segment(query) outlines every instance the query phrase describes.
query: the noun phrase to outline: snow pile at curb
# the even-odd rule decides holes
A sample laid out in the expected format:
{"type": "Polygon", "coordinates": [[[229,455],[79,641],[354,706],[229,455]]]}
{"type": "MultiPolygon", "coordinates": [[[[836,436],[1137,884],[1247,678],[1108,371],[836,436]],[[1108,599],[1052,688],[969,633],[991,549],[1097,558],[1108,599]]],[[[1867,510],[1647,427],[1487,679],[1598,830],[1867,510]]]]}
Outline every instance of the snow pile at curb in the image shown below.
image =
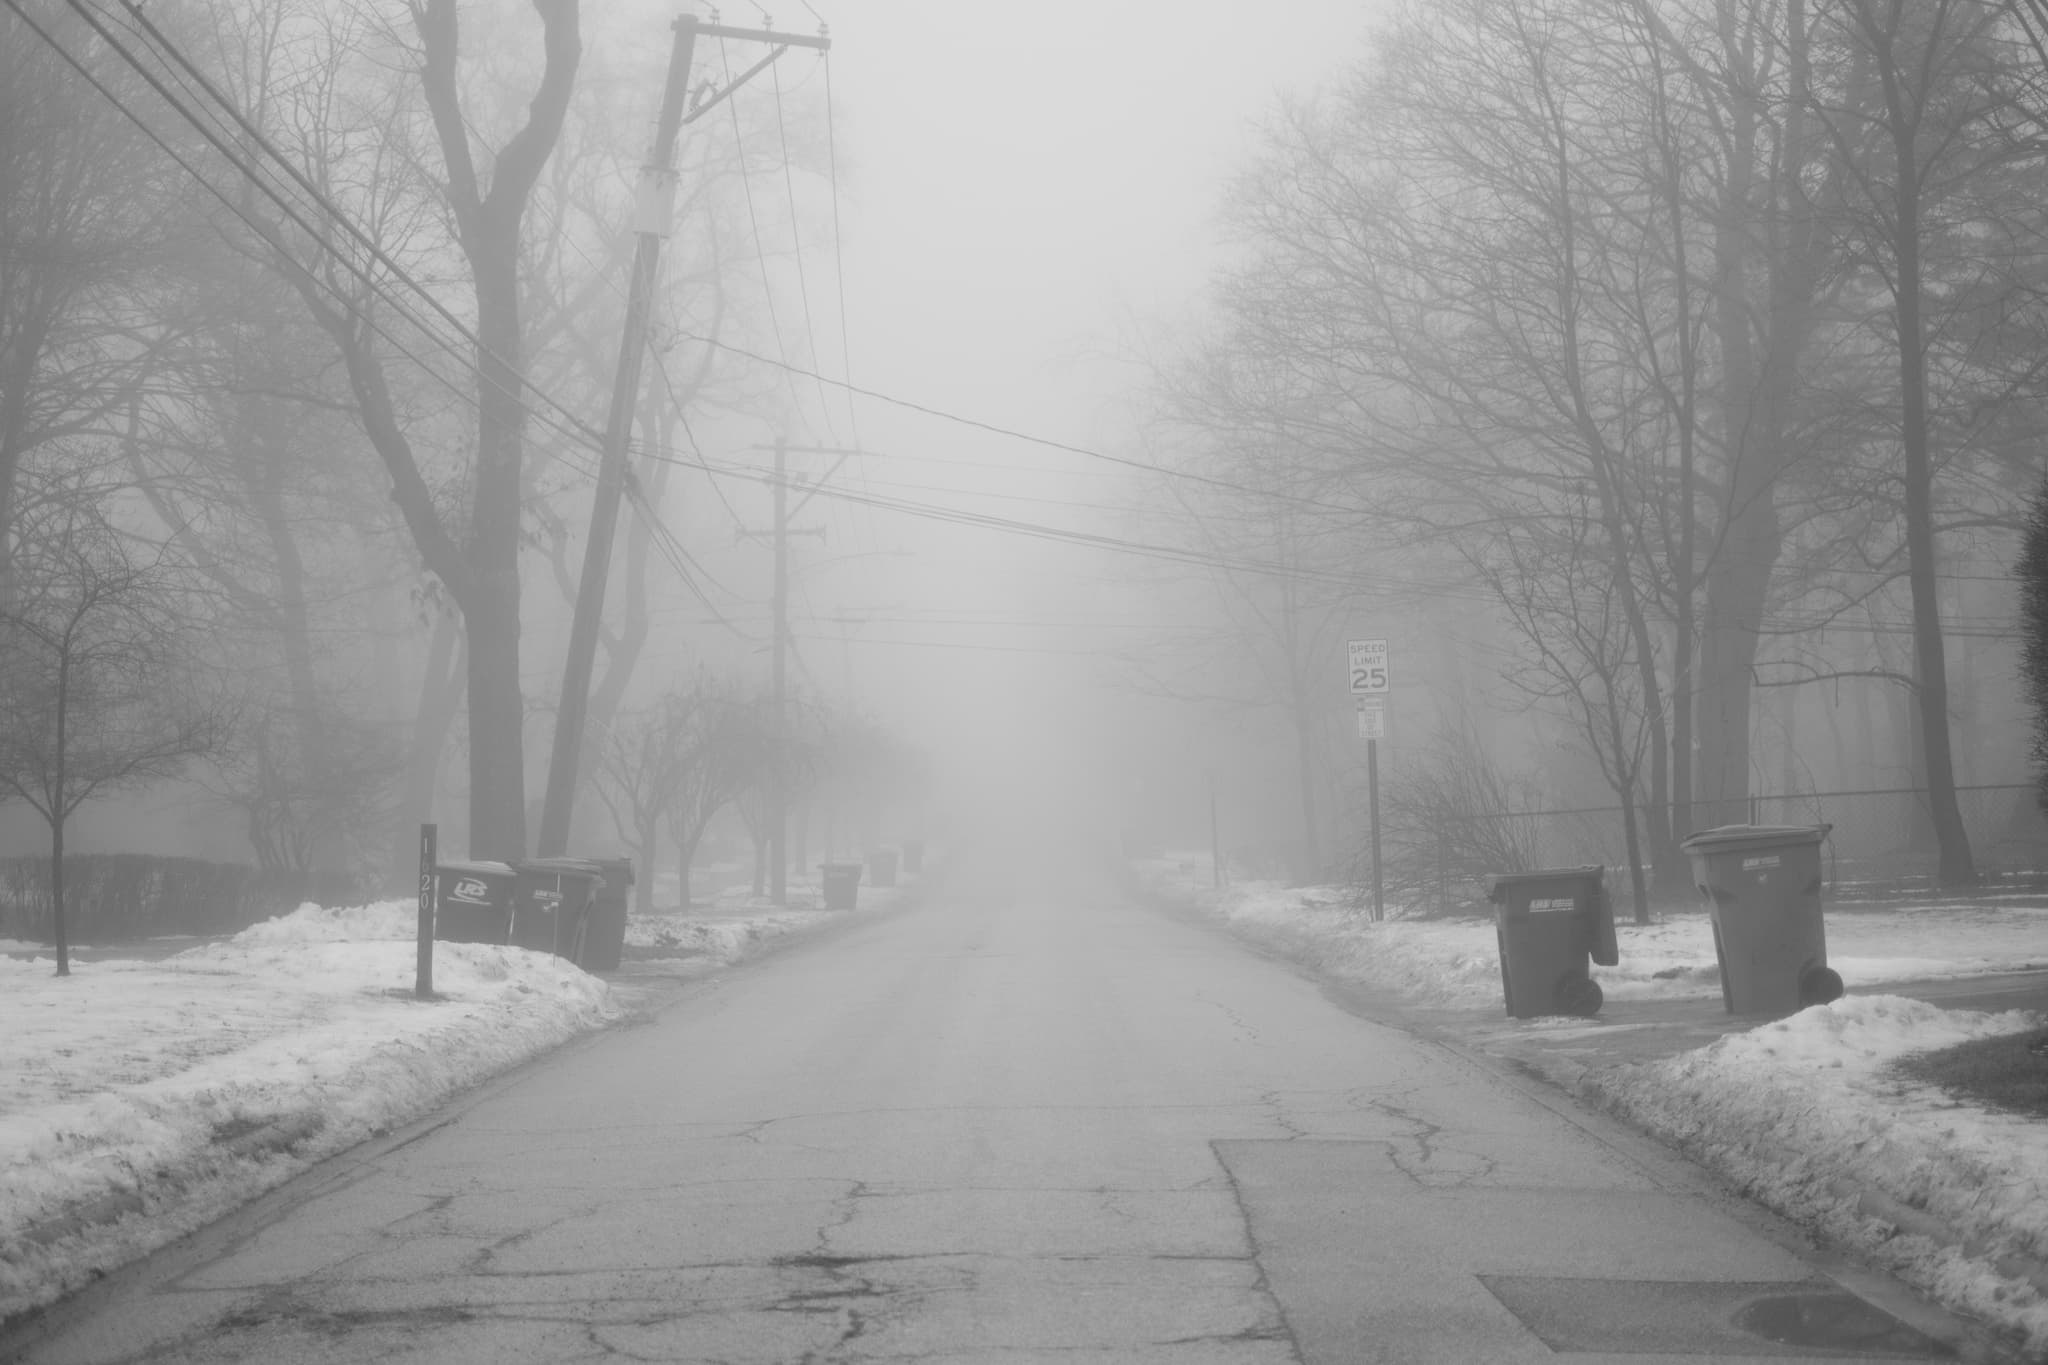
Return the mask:
{"type": "Polygon", "coordinates": [[[821,920],[818,913],[777,912],[742,918],[693,919],[675,916],[633,916],[628,921],[625,943],[635,947],[672,949],[684,953],[700,953],[727,965],[737,961],[761,942],[797,931],[821,920]]]}
{"type": "Polygon", "coordinates": [[[1966,1105],[1887,1071],[1897,1057],[2039,1027],[2039,1018],[2021,1010],[1998,1014],[1945,1010],[1900,996],[1846,997],[1671,1058],[1586,1073],[1579,1088],[1614,1113],[1673,1143],[1756,1199],[1859,1250],[1952,1304],[2025,1333],[2031,1353],[2048,1350],[2048,1179],[2048,1131],[2031,1119],[1966,1105]]]}
{"type": "Polygon", "coordinates": [[[309,905],[220,941],[157,962],[108,961],[77,964],[69,978],[56,978],[50,959],[0,959],[0,1033],[10,1042],[0,1061],[0,1319],[60,1296],[106,1269],[167,1243],[329,1155],[425,1113],[464,1088],[619,1016],[606,984],[558,958],[508,946],[438,943],[435,952],[435,1001],[413,1000],[413,904],[388,902],[328,911],[309,905]]]}

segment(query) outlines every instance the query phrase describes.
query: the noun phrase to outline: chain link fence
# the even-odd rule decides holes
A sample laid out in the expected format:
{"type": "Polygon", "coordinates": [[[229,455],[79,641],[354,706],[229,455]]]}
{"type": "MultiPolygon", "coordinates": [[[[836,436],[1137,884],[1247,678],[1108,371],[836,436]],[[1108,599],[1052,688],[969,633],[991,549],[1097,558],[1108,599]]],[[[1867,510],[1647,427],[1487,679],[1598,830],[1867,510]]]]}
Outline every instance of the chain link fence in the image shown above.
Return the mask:
{"type": "MultiPolygon", "coordinates": [[[[1484,907],[1488,880],[1498,873],[1597,864],[1624,870],[1629,862],[1620,806],[1438,816],[1429,822],[1397,823],[1386,845],[1386,877],[1418,910],[1458,911],[1484,907]]],[[[1755,796],[1749,801],[1745,823],[1764,825],[1833,825],[1827,849],[1829,883],[1922,888],[1930,883],[1936,848],[1926,789],[1900,788],[1755,796]]],[[[1976,867],[1987,880],[2033,888],[2048,886],[2048,828],[2031,783],[1961,786],[1956,791],[1976,867]]],[[[1639,812],[1640,855],[1648,861],[1647,811],[1639,812]]]]}

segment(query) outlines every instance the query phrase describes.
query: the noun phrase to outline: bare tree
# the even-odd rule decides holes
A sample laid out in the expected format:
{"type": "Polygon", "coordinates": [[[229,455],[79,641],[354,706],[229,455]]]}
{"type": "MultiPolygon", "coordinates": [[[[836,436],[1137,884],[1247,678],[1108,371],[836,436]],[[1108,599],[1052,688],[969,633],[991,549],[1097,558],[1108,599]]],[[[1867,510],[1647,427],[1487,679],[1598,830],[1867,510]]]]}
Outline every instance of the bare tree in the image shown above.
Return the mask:
{"type": "Polygon", "coordinates": [[[66,823],[79,807],[92,799],[173,776],[190,760],[218,749],[224,730],[220,714],[180,688],[175,634],[181,622],[170,601],[171,585],[162,558],[141,559],[87,507],[73,506],[56,515],[18,561],[15,599],[0,612],[0,786],[32,807],[51,829],[51,892],[57,975],[69,975],[63,868],[66,823]]]}
{"type": "Polygon", "coordinates": [[[762,781],[770,751],[758,704],[735,681],[702,672],[689,685],[670,687],[647,711],[619,716],[608,730],[600,750],[595,788],[618,833],[646,874],[638,882],[637,902],[643,911],[650,908],[659,838],[665,834],[676,849],[682,904],[689,904],[689,870],[702,835],[712,817],[762,781]]]}
{"type": "MultiPolygon", "coordinates": [[[[148,140],[67,64],[55,43],[75,55],[88,45],[80,23],[57,7],[40,7],[34,26],[13,8],[0,9],[0,602],[6,599],[10,557],[17,534],[17,494],[25,463],[35,453],[106,428],[108,415],[123,408],[168,334],[148,305],[152,282],[187,221],[169,187],[168,165],[148,140]]],[[[117,91],[132,92],[139,82],[102,74],[117,91]]]]}

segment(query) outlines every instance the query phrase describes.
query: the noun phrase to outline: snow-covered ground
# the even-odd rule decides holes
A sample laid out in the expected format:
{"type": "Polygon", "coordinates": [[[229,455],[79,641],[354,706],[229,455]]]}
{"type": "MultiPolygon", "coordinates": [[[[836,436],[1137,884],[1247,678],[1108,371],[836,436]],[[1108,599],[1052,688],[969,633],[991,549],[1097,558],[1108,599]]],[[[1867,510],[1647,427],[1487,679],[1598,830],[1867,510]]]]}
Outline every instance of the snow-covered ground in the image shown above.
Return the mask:
{"type": "MultiPolygon", "coordinates": [[[[1840,1245],[1855,1248],[1954,1308],[2023,1338],[2030,1356],[2048,1360],[2048,1124],[1964,1103],[1891,1073],[1887,1064],[1904,1055],[2048,1025],[2040,1015],[1949,1010],[1897,995],[1860,993],[1873,985],[2048,966],[2048,909],[2022,904],[1920,906],[1908,903],[1882,909],[1826,909],[1829,962],[1860,992],[1673,1057],[1590,1069],[1576,1082],[1581,1094],[1678,1147],[1749,1194],[1840,1245]]],[[[1238,933],[1334,977],[1368,985],[1414,1005],[1498,1021],[1501,986],[1495,935],[1490,918],[1368,921],[1341,890],[1243,882],[1212,891],[1207,858],[1183,855],[1139,862],[1136,873],[1153,892],[1204,908],[1238,933]]],[[[1720,989],[1708,919],[1698,912],[1644,927],[1618,925],[1621,965],[1592,969],[1610,1002],[1719,998],[1720,989]]],[[[1522,1028],[1543,1030],[1563,1021],[1530,1020],[1522,1028]]]]}
{"type": "MultiPolygon", "coordinates": [[[[768,941],[844,918],[839,912],[778,908],[735,893],[690,911],[628,919],[629,957],[650,957],[609,982],[549,955],[512,947],[436,943],[433,1001],[414,999],[416,906],[398,901],[335,910],[309,905],[236,934],[167,955],[112,956],[89,951],[63,979],[37,944],[0,942],[0,1320],[71,1291],[100,1273],[191,1231],[336,1152],[424,1115],[465,1088],[592,1029],[620,1020],[654,988],[736,961],[768,941]]],[[[863,887],[860,908],[884,907],[902,892],[863,887]]],[[[815,906],[816,888],[795,886],[791,905],[815,906]]]]}

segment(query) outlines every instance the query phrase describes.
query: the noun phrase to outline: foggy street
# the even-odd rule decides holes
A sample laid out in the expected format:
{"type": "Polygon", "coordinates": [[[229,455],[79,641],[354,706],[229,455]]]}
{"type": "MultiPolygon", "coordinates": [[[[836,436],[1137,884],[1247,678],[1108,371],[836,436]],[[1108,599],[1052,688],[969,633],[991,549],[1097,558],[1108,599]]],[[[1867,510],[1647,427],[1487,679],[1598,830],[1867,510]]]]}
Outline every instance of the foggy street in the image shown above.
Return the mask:
{"type": "Polygon", "coordinates": [[[1711,1193],[1702,1176],[1640,1139],[1525,1092],[1445,1049],[1345,1012],[1310,981],[1214,932],[1134,902],[1086,870],[1049,875],[1046,854],[1020,850],[962,866],[900,912],[857,919],[687,990],[640,1025],[608,1031],[491,1084],[424,1125],[342,1155],[265,1200],[79,1297],[26,1362],[793,1360],[1521,1361],[1573,1355],[1772,1359],[1725,1322],[1741,1302],[1793,1288],[1832,1290],[1764,1218],[1711,1193]]]}

